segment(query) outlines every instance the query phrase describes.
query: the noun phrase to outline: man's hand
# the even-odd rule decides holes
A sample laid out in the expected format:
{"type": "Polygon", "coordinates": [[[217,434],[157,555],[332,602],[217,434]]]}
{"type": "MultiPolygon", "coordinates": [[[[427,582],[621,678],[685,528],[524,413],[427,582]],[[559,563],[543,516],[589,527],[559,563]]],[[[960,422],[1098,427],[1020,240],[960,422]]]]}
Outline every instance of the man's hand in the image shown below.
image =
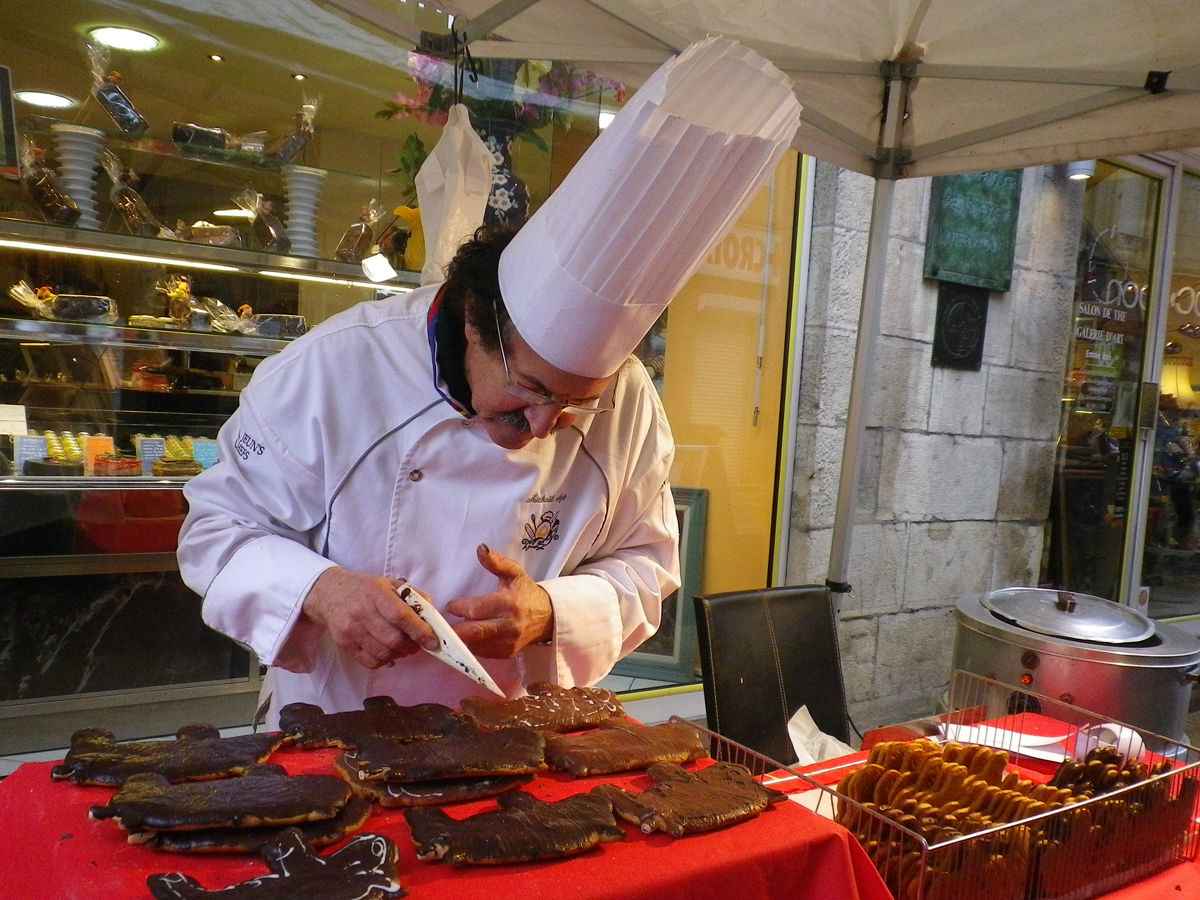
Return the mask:
{"type": "Polygon", "coordinates": [[[499,583],[495,591],[487,594],[456,598],[446,605],[446,611],[466,620],[455,624],[455,630],[479,657],[500,659],[513,657],[529,644],[550,639],[553,635],[553,610],[549,596],[543,588],[531,579],[519,564],[481,544],[477,549],[477,556],[481,565],[498,578],[499,583]]]}
{"type": "Polygon", "coordinates": [[[348,653],[364,667],[373,669],[392,664],[394,660],[417,652],[424,645],[436,649],[440,643],[430,628],[397,595],[395,582],[383,577],[332,567],[320,575],[303,602],[303,610],[309,619],[327,629],[336,645],[348,653]]]}

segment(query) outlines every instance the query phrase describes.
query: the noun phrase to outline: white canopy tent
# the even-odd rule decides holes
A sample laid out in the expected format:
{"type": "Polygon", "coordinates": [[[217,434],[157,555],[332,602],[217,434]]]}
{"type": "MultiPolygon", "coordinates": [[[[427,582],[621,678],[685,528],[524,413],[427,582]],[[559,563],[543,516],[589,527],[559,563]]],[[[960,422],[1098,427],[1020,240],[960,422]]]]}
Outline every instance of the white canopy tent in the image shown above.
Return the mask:
{"type": "MultiPolygon", "coordinates": [[[[795,149],[875,178],[875,192],[828,582],[845,590],[866,398],[870,386],[895,183],[896,179],[1011,168],[1200,146],[1200,7],[1192,0],[726,0],[446,0],[440,5],[456,16],[456,30],[475,56],[568,60],[635,86],[672,53],[710,34],[723,34],[759,51],[792,77],[804,111],[795,149]]],[[[371,0],[318,0],[418,47],[421,33],[371,0]]]]}

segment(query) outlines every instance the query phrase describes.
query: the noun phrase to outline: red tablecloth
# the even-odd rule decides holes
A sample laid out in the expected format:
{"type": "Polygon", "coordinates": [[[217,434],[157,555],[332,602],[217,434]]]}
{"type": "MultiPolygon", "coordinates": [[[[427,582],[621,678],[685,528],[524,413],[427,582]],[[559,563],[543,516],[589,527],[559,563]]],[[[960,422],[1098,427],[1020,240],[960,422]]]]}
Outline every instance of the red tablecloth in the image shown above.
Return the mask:
{"type": "MultiPolygon", "coordinates": [[[[755,820],[715,832],[676,839],[658,834],[648,836],[626,823],[627,838],[563,861],[480,867],[460,867],[418,860],[401,811],[376,808],[361,831],[380,833],[395,840],[401,852],[401,883],[413,900],[435,900],[572,898],[634,900],[759,898],[889,900],[890,896],[859,844],[839,826],[790,801],[772,805],[755,820]]],[[[28,900],[130,900],[150,897],[145,877],[156,872],[183,871],[208,889],[218,889],[268,872],[258,857],[231,855],[179,855],[126,844],[124,831],[111,821],[89,820],[89,807],[106,803],[114,790],[51,781],[51,763],[25,764],[0,784],[0,833],[6,841],[0,863],[0,897],[28,900]]],[[[552,774],[540,778],[525,789],[547,801],[586,790],[600,781],[552,774]]],[[[334,752],[288,750],[271,757],[293,774],[327,771],[334,752]]],[[[651,783],[644,775],[605,779],[640,791],[651,783]]],[[[457,817],[492,807],[490,800],[446,808],[457,817]]]]}
{"type": "Polygon", "coordinates": [[[1167,900],[1172,897],[1176,900],[1197,900],[1200,896],[1200,862],[1184,862],[1176,865],[1133,884],[1099,896],[1094,900],[1167,900]]]}

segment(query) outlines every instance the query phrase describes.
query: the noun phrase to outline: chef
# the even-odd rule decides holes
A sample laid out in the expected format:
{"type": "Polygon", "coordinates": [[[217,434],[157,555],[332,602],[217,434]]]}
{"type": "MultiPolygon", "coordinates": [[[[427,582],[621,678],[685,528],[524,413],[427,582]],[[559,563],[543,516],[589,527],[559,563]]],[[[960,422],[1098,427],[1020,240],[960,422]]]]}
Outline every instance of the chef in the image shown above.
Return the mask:
{"type": "Polygon", "coordinates": [[[534,680],[569,686],[594,684],[658,628],[662,599],[679,587],[677,523],[668,478],[675,446],[659,399],[643,366],[631,354],[676,293],[774,170],[799,124],[799,109],[787,78],[755,53],[730,40],[711,38],[687,48],[650,77],[532,219],[515,235],[482,229],[458,250],[442,283],[355,307],[326,321],[260,365],[219,436],[220,461],[184,489],[190,509],[180,536],[178,559],[185,582],[202,596],[205,622],[251,648],[267,666],[261,711],[272,728],[283,705],[305,700],[330,712],[360,708],[364,697],[387,694],[403,705],[436,701],[453,707],[485,688],[433,655],[436,635],[396,592],[406,584],[441,612],[503,692],[515,697],[534,680]]]}

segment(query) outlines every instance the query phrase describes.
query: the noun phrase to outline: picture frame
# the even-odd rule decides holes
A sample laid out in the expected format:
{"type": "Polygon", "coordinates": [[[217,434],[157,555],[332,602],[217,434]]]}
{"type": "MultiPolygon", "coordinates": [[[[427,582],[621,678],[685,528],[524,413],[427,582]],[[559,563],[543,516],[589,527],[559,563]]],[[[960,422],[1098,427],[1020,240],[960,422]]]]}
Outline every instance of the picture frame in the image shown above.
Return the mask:
{"type": "Polygon", "coordinates": [[[614,667],[613,674],[673,683],[691,683],[697,680],[695,666],[698,649],[693,597],[700,592],[704,557],[708,491],[704,489],[672,487],[679,524],[681,587],[663,601],[662,619],[658,632],[614,667]]]}
{"type": "Polygon", "coordinates": [[[13,176],[19,175],[20,168],[12,91],[11,73],[9,68],[0,65],[0,175],[13,176]]]}

